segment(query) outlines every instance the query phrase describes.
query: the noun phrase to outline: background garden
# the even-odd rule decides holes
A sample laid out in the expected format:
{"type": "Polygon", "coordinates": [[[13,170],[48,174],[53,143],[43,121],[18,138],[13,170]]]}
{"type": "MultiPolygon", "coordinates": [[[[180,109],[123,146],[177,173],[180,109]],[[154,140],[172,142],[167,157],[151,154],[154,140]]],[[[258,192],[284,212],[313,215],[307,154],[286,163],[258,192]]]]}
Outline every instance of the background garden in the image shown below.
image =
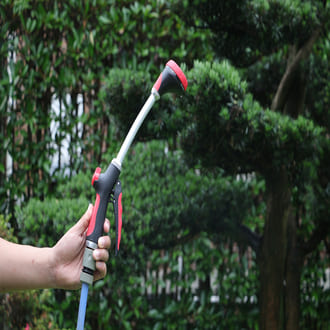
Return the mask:
{"type": "MultiPolygon", "coordinates": [[[[270,0],[258,1],[185,0],[117,1],[113,0],[55,1],[3,0],[0,5],[0,236],[16,242],[38,246],[52,246],[80,217],[95,197],[90,182],[96,166],[106,167],[117,152],[131,124],[150,92],[152,86],[167,61],[174,58],[189,78],[186,95],[166,95],[156,104],[143,125],[124,163],[121,178],[123,190],[123,228],[120,255],[110,257],[107,276],[91,289],[85,323],[89,329],[330,329],[330,289],[329,279],[330,229],[330,182],[329,99],[330,7],[327,1],[270,0]]],[[[28,323],[32,329],[75,329],[80,292],[58,290],[0,293],[0,329],[24,328],[28,323]]],[[[112,225],[111,236],[114,243],[114,223],[111,204],[107,213],[112,225]]]]}

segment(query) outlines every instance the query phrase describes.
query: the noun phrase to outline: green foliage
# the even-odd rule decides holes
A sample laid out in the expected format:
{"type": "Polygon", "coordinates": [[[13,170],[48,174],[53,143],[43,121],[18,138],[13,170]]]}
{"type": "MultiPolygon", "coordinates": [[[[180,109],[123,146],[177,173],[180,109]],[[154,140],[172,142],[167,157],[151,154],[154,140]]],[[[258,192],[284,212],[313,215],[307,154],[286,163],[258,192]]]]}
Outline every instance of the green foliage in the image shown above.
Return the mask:
{"type": "Polygon", "coordinates": [[[146,4],[140,2],[129,0],[118,3],[110,1],[111,7],[107,10],[103,12],[98,21],[112,34],[113,38],[109,43],[115,45],[115,56],[114,58],[115,66],[126,67],[136,70],[139,64],[144,62],[146,70],[151,66],[150,59],[154,59],[157,71],[154,66],[152,71],[158,75],[158,66],[161,65],[170,58],[180,58],[191,64],[198,53],[206,54],[210,54],[210,49],[207,43],[201,43],[200,40],[207,40],[208,31],[205,32],[197,31],[194,27],[185,25],[179,10],[176,10],[179,1],[151,1],[146,4]]]}
{"type": "Polygon", "coordinates": [[[221,233],[225,227],[228,231],[244,219],[244,215],[250,206],[250,198],[247,188],[248,183],[231,179],[218,174],[211,175],[201,174],[197,171],[187,168],[180,153],[171,153],[157,143],[153,142],[145,146],[140,145],[133,149],[127,165],[128,168],[134,168],[134,173],[125,174],[125,169],[123,173],[122,184],[130,188],[125,197],[130,207],[127,212],[130,219],[135,219],[137,225],[144,227],[127,228],[127,233],[133,233],[138,239],[140,231],[146,241],[143,244],[157,247],[174,246],[176,242],[193,236],[202,231],[221,233]],[[167,233],[166,238],[162,233],[167,233]]]}
{"type": "Polygon", "coordinates": [[[2,238],[12,242],[17,243],[17,239],[14,234],[14,229],[10,227],[10,224],[8,220],[4,216],[0,214],[0,238],[2,238]]]}
{"type": "Polygon", "coordinates": [[[31,327],[35,326],[42,328],[51,326],[52,329],[58,329],[55,322],[45,313],[49,290],[44,290],[40,295],[40,291],[17,292],[13,292],[9,294],[0,294],[0,325],[5,328],[8,327],[12,329],[23,329],[28,325],[31,327]]]}
{"type": "Polygon", "coordinates": [[[59,239],[80,217],[86,210],[88,206],[88,199],[84,196],[80,197],[74,198],[68,198],[59,200],[54,198],[47,198],[43,201],[36,199],[31,199],[25,207],[16,209],[17,219],[20,230],[21,240],[23,244],[28,244],[36,246],[53,246],[59,239]]]}
{"type": "Polygon", "coordinates": [[[324,9],[325,5],[323,1],[289,1],[285,0],[281,1],[256,1],[252,0],[248,1],[240,0],[233,3],[226,1],[213,0],[209,1],[199,0],[195,0],[192,5],[186,8],[182,8],[186,14],[184,16],[191,25],[193,20],[199,19],[202,21],[201,25],[208,28],[212,31],[213,43],[213,47],[219,58],[226,58],[231,60],[236,67],[246,67],[260,60],[261,56],[266,56],[278,49],[292,44],[299,45],[306,41],[313,30],[323,24],[328,24],[329,11],[324,9]]]}
{"type": "Polygon", "coordinates": [[[313,53],[309,62],[308,71],[308,86],[306,92],[306,107],[308,117],[312,118],[317,124],[326,128],[329,129],[330,125],[330,112],[325,110],[330,109],[330,70],[329,66],[330,56],[330,32],[328,32],[325,39],[319,42],[317,46],[317,50],[313,53]]]}
{"type": "Polygon", "coordinates": [[[325,283],[329,283],[329,273],[326,277],[325,269],[327,269],[329,260],[325,254],[323,244],[321,244],[314,250],[313,255],[307,256],[306,265],[303,270],[301,284],[302,295],[301,296],[301,315],[302,313],[301,324],[301,328],[322,328],[322,325],[326,326],[329,322],[329,316],[328,311],[330,307],[330,294],[329,284],[327,288],[325,283]]]}
{"type": "Polygon", "coordinates": [[[284,73],[285,67],[285,56],[281,48],[278,52],[270,54],[269,56],[263,56],[261,59],[250,66],[241,70],[242,78],[246,79],[248,83],[248,91],[253,94],[254,99],[258,101],[262,106],[264,108],[268,108],[272,102],[273,95],[275,94],[280,80],[284,73]]]}
{"type": "Polygon", "coordinates": [[[236,70],[226,62],[220,63],[207,63],[196,62],[194,68],[187,74],[193,86],[183,98],[181,108],[185,109],[186,115],[194,117],[194,123],[187,126],[183,138],[183,147],[189,157],[190,162],[200,161],[203,166],[211,168],[217,166],[224,168],[230,173],[256,171],[263,173],[286,166],[294,176],[300,171],[299,166],[310,160],[316,161],[322,154],[321,148],[325,140],[324,130],[312,121],[300,116],[296,120],[273,111],[265,110],[254,100],[252,95],[246,92],[246,82],[241,80],[236,70]],[[206,114],[205,108],[209,109],[206,114]]]}
{"type": "MultiPolygon", "coordinates": [[[[90,172],[90,176],[89,174],[81,172],[69,179],[65,180],[65,182],[58,186],[55,192],[55,197],[59,200],[66,200],[70,202],[72,198],[76,200],[85,199],[92,203],[93,197],[94,199],[93,191],[91,183],[91,179],[94,172],[90,172]]],[[[56,203],[55,206],[58,203],[52,199],[50,199],[50,204],[56,203]]],[[[79,208],[75,210],[80,210],[79,208]]]]}

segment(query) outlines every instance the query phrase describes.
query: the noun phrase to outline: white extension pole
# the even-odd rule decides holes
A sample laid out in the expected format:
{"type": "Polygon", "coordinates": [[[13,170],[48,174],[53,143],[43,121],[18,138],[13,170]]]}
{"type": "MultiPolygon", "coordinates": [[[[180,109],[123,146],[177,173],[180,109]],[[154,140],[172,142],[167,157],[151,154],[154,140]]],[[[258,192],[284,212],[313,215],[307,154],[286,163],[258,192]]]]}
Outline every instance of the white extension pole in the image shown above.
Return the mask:
{"type": "Polygon", "coordinates": [[[153,88],[151,93],[149,97],[140,111],[129,131],[123,143],[117,156],[114,161],[118,167],[118,164],[121,169],[121,167],[122,163],[125,156],[141,125],[155,102],[155,101],[159,99],[159,95],[157,91],[153,88]]]}

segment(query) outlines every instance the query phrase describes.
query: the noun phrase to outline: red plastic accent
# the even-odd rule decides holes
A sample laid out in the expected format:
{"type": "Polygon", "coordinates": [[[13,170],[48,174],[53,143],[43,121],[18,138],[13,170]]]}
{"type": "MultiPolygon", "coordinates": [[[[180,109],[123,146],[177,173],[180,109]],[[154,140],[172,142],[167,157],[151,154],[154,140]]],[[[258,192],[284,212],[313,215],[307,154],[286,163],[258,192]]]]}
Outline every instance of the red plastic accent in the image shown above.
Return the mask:
{"type": "Polygon", "coordinates": [[[94,181],[99,179],[99,177],[101,173],[101,168],[99,167],[97,167],[93,175],[91,183],[93,187],[94,185],[94,181]]]}
{"type": "Polygon", "coordinates": [[[119,247],[121,238],[122,222],[122,194],[121,192],[118,198],[118,230],[117,245],[117,249],[119,252],[119,247]]]}
{"type": "Polygon", "coordinates": [[[162,80],[162,73],[161,73],[154,85],[153,88],[157,90],[158,93],[162,80]]]}
{"type": "Polygon", "coordinates": [[[184,88],[184,90],[186,90],[188,85],[188,82],[183,72],[179,66],[177,65],[175,61],[171,60],[170,60],[165,64],[168,66],[173,70],[180,80],[184,88]]]}
{"type": "Polygon", "coordinates": [[[92,214],[90,222],[88,228],[87,232],[87,236],[88,236],[93,233],[95,226],[96,221],[96,217],[100,202],[100,195],[98,194],[96,194],[96,198],[95,203],[92,214]]]}

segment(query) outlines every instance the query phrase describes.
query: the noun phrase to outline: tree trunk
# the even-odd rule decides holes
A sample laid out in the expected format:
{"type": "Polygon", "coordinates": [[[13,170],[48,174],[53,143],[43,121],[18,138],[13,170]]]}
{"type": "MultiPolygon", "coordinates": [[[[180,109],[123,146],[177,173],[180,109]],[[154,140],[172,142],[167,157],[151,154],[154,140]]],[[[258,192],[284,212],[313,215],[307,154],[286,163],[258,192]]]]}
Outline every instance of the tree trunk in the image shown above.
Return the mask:
{"type": "MultiPolygon", "coordinates": [[[[292,207],[288,217],[287,230],[287,254],[285,280],[285,295],[284,299],[285,323],[284,329],[294,330],[299,329],[300,303],[300,280],[303,263],[303,254],[301,248],[298,243],[297,230],[297,224],[296,213],[298,219],[298,211],[294,212],[293,207],[292,207]]],[[[292,86],[289,87],[287,93],[287,98],[284,107],[284,113],[287,114],[293,118],[297,118],[304,110],[306,91],[306,83],[304,74],[299,66],[292,74],[292,86]]],[[[291,54],[291,62],[296,58],[296,51],[293,47],[291,54]]]]}
{"type": "Polygon", "coordinates": [[[297,235],[297,220],[295,216],[294,212],[290,212],[287,235],[288,240],[286,265],[285,282],[285,329],[292,330],[299,329],[300,303],[300,279],[302,270],[303,262],[303,256],[302,251],[298,244],[297,235]]]}
{"type": "MultiPolygon", "coordinates": [[[[291,200],[291,189],[288,179],[288,174],[284,169],[276,173],[268,173],[266,177],[267,199],[267,211],[264,234],[261,247],[259,260],[261,288],[260,293],[260,329],[288,329],[292,330],[299,329],[300,291],[300,279],[303,261],[302,251],[298,244],[297,233],[297,225],[291,200]]],[[[319,34],[317,29],[300,49],[294,46],[289,47],[289,56],[286,69],[273,100],[271,108],[284,113],[295,119],[303,112],[305,100],[306,83],[299,64],[308,57],[319,34]]]]}
{"type": "Polygon", "coordinates": [[[285,315],[284,310],[284,284],[286,265],[286,258],[288,242],[287,232],[288,224],[288,219],[290,215],[290,201],[291,195],[287,176],[286,172],[283,170],[277,173],[271,173],[266,180],[267,206],[267,210],[265,228],[259,257],[260,279],[261,288],[260,289],[260,317],[259,321],[260,329],[275,330],[283,328],[285,315]]]}

